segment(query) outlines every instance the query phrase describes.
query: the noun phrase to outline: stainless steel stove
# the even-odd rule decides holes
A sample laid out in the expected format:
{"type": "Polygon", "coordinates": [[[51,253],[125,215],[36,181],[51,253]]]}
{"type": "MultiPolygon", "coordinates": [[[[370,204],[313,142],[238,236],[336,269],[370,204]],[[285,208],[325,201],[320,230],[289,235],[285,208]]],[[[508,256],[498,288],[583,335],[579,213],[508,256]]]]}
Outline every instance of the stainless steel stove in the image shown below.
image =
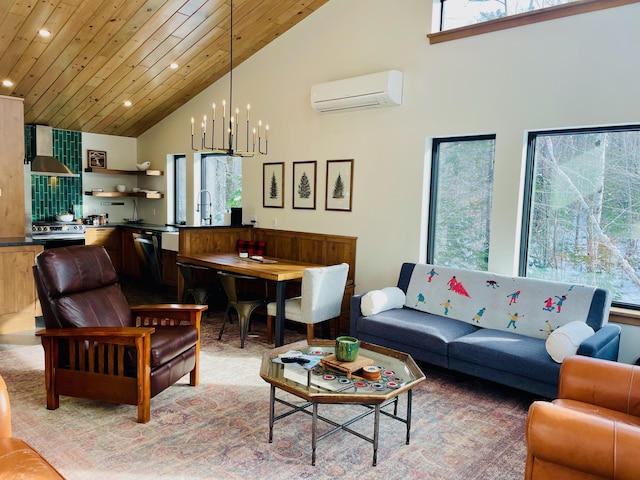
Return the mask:
{"type": "Polygon", "coordinates": [[[85,241],[85,227],[82,223],[68,222],[57,222],[39,221],[33,223],[31,232],[33,240],[40,240],[45,241],[44,248],[53,248],[61,246],[80,245],[84,245],[85,241]]]}

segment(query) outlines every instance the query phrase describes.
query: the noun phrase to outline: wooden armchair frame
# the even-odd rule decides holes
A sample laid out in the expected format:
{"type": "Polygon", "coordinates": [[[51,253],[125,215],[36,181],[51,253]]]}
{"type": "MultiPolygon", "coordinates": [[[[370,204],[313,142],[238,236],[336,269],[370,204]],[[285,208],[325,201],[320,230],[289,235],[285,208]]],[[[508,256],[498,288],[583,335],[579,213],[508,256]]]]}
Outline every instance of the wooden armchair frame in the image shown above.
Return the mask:
{"type": "Polygon", "coordinates": [[[198,329],[198,339],[196,346],[196,363],[190,374],[190,386],[197,386],[199,382],[200,326],[202,312],[208,309],[206,305],[159,304],[131,306],[132,314],[135,318],[136,327],[87,327],[41,330],[36,333],[41,339],[45,355],[45,376],[47,408],[51,410],[59,408],[59,396],[63,395],[122,404],[136,405],[138,409],[137,421],[144,424],[150,420],[151,376],[150,358],[151,338],[156,326],[193,325],[198,329]],[[136,377],[125,376],[125,356],[132,346],[136,351],[136,377]],[[69,366],[64,368],[59,366],[61,344],[66,344],[69,352],[69,366]]]}

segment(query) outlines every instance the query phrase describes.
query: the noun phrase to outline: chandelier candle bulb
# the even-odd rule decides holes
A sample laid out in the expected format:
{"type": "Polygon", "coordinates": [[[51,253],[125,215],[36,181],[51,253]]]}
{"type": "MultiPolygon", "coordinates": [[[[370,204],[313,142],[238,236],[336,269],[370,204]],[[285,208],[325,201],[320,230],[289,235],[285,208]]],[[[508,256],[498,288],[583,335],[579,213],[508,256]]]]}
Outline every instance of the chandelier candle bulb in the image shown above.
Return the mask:
{"type": "Polygon", "coordinates": [[[249,122],[250,118],[250,108],[251,108],[250,104],[247,104],[247,123],[249,122]]]}
{"type": "Polygon", "coordinates": [[[193,138],[194,132],[194,124],[195,120],[193,116],[191,119],[191,134],[193,138]]]}

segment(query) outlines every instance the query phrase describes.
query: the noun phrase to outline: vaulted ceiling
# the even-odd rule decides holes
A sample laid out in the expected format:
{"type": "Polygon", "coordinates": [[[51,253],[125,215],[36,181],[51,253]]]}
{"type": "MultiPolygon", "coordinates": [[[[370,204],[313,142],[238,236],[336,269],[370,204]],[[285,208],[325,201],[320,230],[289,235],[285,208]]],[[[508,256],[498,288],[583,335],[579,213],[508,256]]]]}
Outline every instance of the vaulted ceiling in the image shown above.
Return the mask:
{"type": "MultiPolygon", "coordinates": [[[[227,73],[230,66],[230,0],[0,0],[0,81],[11,80],[12,86],[0,85],[0,95],[24,97],[26,123],[45,124],[56,128],[114,135],[137,137],[227,73]],[[50,30],[50,37],[39,36],[40,29],[50,30]],[[133,103],[130,107],[123,106],[125,101],[133,103]],[[179,66],[174,70],[170,66],[173,62],[179,66]]],[[[233,0],[233,66],[238,65],[326,3],[329,0],[233,0]]]]}

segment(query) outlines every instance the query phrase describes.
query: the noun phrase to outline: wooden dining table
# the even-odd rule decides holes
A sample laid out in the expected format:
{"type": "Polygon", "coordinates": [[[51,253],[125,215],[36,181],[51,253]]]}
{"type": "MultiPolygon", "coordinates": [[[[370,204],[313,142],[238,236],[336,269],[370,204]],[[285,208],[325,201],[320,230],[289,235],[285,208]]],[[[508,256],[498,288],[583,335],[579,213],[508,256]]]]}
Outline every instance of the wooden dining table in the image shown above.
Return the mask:
{"type": "Polygon", "coordinates": [[[275,325],[275,347],[284,345],[284,320],[286,283],[290,280],[301,279],[306,268],[322,266],[321,265],[269,257],[265,257],[265,263],[249,258],[240,258],[237,253],[191,253],[177,255],[177,262],[197,265],[217,270],[260,278],[276,283],[276,301],[277,309],[275,325]]]}

